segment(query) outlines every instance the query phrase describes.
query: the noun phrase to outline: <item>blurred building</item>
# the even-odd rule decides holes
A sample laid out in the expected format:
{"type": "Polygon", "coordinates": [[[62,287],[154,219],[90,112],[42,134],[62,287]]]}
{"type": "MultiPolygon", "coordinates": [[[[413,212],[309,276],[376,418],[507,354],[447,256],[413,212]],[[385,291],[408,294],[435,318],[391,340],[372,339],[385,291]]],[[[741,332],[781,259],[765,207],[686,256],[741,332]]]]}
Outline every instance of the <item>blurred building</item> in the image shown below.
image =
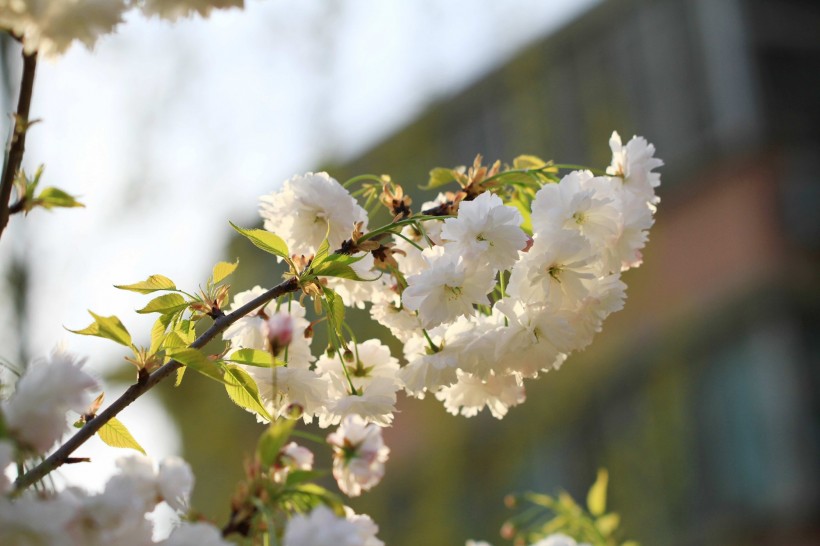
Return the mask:
{"type": "Polygon", "coordinates": [[[581,497],[600,466],[611,470],[611,507],[621,512],[629,536],[649,545],[820,545],[820,266],[820,3],[806,0],[609,0],[523,52],[464,91],[437,104],[416,121],[355,160],[333,170],[338,179],[361,173],[388,173],[407,188],[425,183],[430,167],[469,164],[476,153],[508,161],[522,152],[601,168],[609,163],[608,137],[615,128],[626,138],[635,133],[648,137],[664,160],[662,201],[642,268],[624,275],[629,288],[626,310],[611,317],[597,340],[584,354],[572,355],[564,368],[528,384],[528,400],[499,423],[486,415],[469,421],[448,416],[435,401],[405,403],[390,436],[395,453],[385,483],[357,504],[381,523],[387,544],[461,544],[469,536],[501,543],[496,531],[506,513],[500,501],[506,491],[528,489],[550,492],[562,487],[581,497]]]}

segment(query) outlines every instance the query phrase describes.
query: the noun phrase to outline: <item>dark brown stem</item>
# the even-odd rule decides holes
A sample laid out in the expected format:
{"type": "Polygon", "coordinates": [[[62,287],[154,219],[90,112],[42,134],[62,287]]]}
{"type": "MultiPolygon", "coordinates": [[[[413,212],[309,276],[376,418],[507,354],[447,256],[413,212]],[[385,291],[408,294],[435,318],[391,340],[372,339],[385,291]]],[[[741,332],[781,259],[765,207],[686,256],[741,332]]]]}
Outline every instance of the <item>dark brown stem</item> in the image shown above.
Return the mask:
{"type": "MultiPolygon", "coordinates": [[[[40,464],[18,478],[15,483],[15,490],[19,491],[40,480],[49,473],[64,464],[72,453],[94,435],[103,426],[138,398],[182,367],[181,363],[171,360],[141,381],[132,385],[106,409],[84,425],[80,430],[40,464]]],[[[215,320],[212,326],[191,344],[191,348],[200,349],[235,322],[257,308],[280,296],[298,289],[298,280],[294,277],[283,282],[236,310],[215,320]]]]}
{"type": "Polygon", "coordinates": [[[25,146],[25,139],[29,124],[29,116],[35,72],[37,61],[37,52],[30,54],[23,53],[23,73],[12,135],[6,164],[0,182],[0,237],[7,225],[10,217],[9,203],[14,180],[22,162],[25,146]]]}

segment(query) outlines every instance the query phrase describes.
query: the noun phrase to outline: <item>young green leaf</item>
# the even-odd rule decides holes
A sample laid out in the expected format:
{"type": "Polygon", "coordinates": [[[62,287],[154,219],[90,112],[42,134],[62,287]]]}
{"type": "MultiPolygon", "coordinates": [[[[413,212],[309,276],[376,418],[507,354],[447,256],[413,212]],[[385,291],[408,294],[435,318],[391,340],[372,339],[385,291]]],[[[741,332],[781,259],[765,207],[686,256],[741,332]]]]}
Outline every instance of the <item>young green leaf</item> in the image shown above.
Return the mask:
{"type": "Polygon", "coordinates": [[[341,338],[343,335],[343,327],[345,315],[345,308],[342,298],[333,290],[329,288],[324,288],[324,294],[328,304],[326,311],[329,322],[332,324],[335,330],[341,338]]]}
{"type": "Polygon", "coordinates": [[[327,475],[327,471],[309,470],[291,470],[287,475],[285,486],[288,487],[292,487],[300,484],[317,480],[327,475]]]}
{"type": "Polygon", "coordinates": [[[171,331],[166,335],[164,340],[162,344],[162,348],[171,350],[178,349],[187,348],[190,343],[183,339],[180,334],[176,331],[171,331]]]}
{"type": "Polygon", "coordinates": [[[597,527],[601,534],[607,537],[611,536],[618,527],[620,523],[620,516],[616,513],[610,513],[597,518],[594,525],[597,527]]]}
{"type": "Polygon", "coordinates": [[[376,277],[372,279],[365,279],[359,276],[353,268],[349,265],[340,261],[333,261],[327,260],[312,272],[317,276],[334,277],[359,281],[373,281],[378,279],[380,277],[376,277]]]}
{"type": "Polygon", "coordinates": [[[513,168],[518,169],[538,169],[543,167],[547,165],[547,162],[534,155],[520,155],[513,160],[513,168]]]}
{"type": "Polygon", "coordinates": [[[527,234],[531,235],[533,230],[530,206],[529,202],[524,201],[525,197],[520,192],[516,192],[510,201],[510,205],[514,206],[522,216],[523,222],[520,227],[527,234]]]}
{"type": "MultiPolygon", "coordinates": [[[[246,365],[261,367],[274,367],[274,359],[270,352],[253,349],[240,349],[230,354],[230,361],[246,365]]],[[[277,362],[276,365],[281,365],[281,362],[277,362]]]]}
{"type": "Polygon", "coordinates": [[[606,498],[608,483],[608,472],[604,469],[599,469],[595,483],[591,487],[587,496],[587,505],[590,513],[594,516],[602,516],[606,510],[606,498]]]}
{"type": "Polygon", "coordinates": [[[270,421],[271,417],[260,398],[257,385],[251,376],[244,370],[238,366],[234,365],[227,365],[225,371],[224,378],[227,392],[232,401],[241,407],[257,414],[270,421]]]}
{"type": "Polygon", "coordinates": [[[100,439],[109,446],[120,448],[129,448],[141,452],[144,456],[146,452],[134,438],[122,422],[115,418],[113,418],[103,425],[98,432],[100,439]]]}
{"type": "Polygon", "coordinates": [[[169,323],[166,319],[167,316],[163,315],[158,318],[153,324],[151,332],[151,342],[149,352],[152,354],[156,353],[162,346],[166,338],[166,331],[169,323]]]}
{"type": "Polygon", "coordinates": [[[157,274],[149,276],[146,280],[128,285],[115,285],[116,288],[146,294],[161,290],[176,290],[175,283],[170,279],[162,275],[157,274]]]}
{"type": "Polygon", "coordinates": [[[294,487],[294,490],[302,494],[309,495],[330,508],[339,516],[344,516],[345,511],[344,504],[339,496],[332,493],[319,485],[312,483],[305,483],[294,487]]]}
{"type": "Polygon", "coordinates": [[[261,463],[265,466],[271,466],[276,460],[280,451],[284,446],[288,440],[296,422],[295,420],[280,418],[272,423],[260,437],[257,446],[257,454],[261,463]]]}
{"type": "Polygon", "coordinates": [[[212,278],[214,285],[219,283],[234,272],[238,266],[239,260],[237,259],[234,263],[226,262],[218,262],[214,267],[212,273],[212,278]]]}
{"type": "Polygon", "coordinates": [[[203,353],[196,349],[187,348],[167,352],[169,356],[187,367],[192,369],[204,375],[209,378],[221,383],[226,384],[221,367],[218,363],[210,359],[203,353]]]}
{"type": "Polygon", "coordinates": [[[283,258],[287,261],[290,260],[288,248],[284,240],[272,233],[261,229],[243,229],[230,222],[230,225],[238,232],[247,238],[257,247],[267,252],[283,258]]]}
{"type": "MultiPolygon", "coordinates": [[[[330,253],[330,244],[327,239],[327,235],[325,238],[316,250],[316,252],[313,256],[313,259],[310,263],[311,267],[317,267],[323,264],[327,258],[330,253]]],[[[330,235],[330,224],[328,224],[328,229],[327,231],[330,235]]]]}
{"type": "Polygon", "coordinates": [[[188,303],[182,295],[176,293],[172,293],[159,296],[153,299],[143,308],[135,312],[142,314],[152,313],[156,312],[164,315],[174,313],[185,309],[188,305],[188,303]]]}
{"type": "Polygon", "coordinates": [[[95,321],[85,328],[80,330],[75,330],[67,329],[75,334],[94,336],[112,340],[127,347],[131,347],[132,343],[130,334],[122,323],[116,316],[104,317],[89,311],[95,321]]]}
{"type": "Polygon", "coordinates": [[[452,169],[442,168],[435,168],[430,171],[430,177],[427,185],[420,187],[424,190],[428,190],[436,188],[458,180],[457,172],[452,169]]]}
{"type": "Polygon", "coordinates": [[[83,207],[86,206],[75,199],[75,197],[69,194],[64,191],[54,187],[47,187],[34,199],[34,204],[49,210],[58,207],[64,208],[83,207]]]}

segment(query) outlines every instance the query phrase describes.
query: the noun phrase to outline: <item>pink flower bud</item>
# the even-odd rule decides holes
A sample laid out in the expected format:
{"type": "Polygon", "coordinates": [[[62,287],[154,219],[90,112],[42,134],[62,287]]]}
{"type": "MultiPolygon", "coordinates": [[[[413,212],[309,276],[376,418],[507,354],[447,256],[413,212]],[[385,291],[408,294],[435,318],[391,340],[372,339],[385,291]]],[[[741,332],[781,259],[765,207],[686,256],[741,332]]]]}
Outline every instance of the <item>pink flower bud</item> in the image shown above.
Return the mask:
{"type": "Polygon", "coordinates": [[[277,312],[268,318],[265,323],[267,330],[267,338],[270,344],[271,351],[275,356],[280,351],[290,344],[293,338],[294,326],[293,318],[287,313],[281,312],[277,312]]]}

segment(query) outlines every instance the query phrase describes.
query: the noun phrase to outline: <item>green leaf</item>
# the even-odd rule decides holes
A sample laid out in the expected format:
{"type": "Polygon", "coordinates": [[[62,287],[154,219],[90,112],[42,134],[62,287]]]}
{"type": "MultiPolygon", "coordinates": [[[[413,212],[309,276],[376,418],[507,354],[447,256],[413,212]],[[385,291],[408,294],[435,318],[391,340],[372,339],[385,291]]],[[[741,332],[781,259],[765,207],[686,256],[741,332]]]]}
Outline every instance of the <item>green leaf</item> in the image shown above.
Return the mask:
{"type": "Polygon", "coordinates": [[[131,347],[132,343],[130,334],[120,320],[116,316],[104,317],[89,311],[94,319],[94,322],[82,330],[67,330],[77,334],[94,336],[112,340],[127,347],[131,347]]]}
{"type": "Polygon", "coordinates": [[[216,362],[208,358],[205,354],[198,350],[193,348],[186,348],[167,352],[175,360],[215,381],[226,384],[221,366],[216,362]]]}
{"type": "Polygon", "coordinates": [[[430,171],[430,177],[427,186],[421,186],[421,189],[428,190],[436,188],[458,180],[457,172],[453,169],[441,168],[435,168],[430,171]]]}
{"type": "Polygon", "coordinates": [[[175,380],[174,387],[178,387],[180,386],[184,376],[187,369],[188,368],[184,366],[177,369],[176,378],[175,380]]]}
{"type": "Polygon", "coordinates": [[[523,222],[520,227],[527,234],[531,235],[533,231],[530,204],[524,201],[525,197],[518,192],[516,192],[510,202],[510,204],[518,210],[522,216],[523,222]]]}
{"type": "Polygon", "coordinates": [[[260,398],[257,385],[253,378],[244,370],[236,365],[227,365],[225,371],[224,378],[226,385],[226,390],[231,400],[239,406],[252,412],[260,415],[270,421],[271,417],[260,398]]]}
{"type": "Polygon", "coordinates": [[[532,155],[528,155],[520,155],[513,160],[513,168],[525,170],[528,169],[538,169],[547,165],[547,162],[536,156],[532,155]]]}
{"type": "Polygon", "coordinates": [[[295,420],[280,418],[272,423],[260,437],[257,446],[257,454],[260,461],[264,466],[271,466],[276,460],[280,451],[284,446],[288,440],[296,422],[295,420]]]}
{"type": "Polygon", "coordinates": [[[147,453],[134,438],[122,422],[115,418],[113,418],[103,425],[98,432],[100,439],[107,445],[118,448],[129,448],[140,452],[145,455],[147,453]]]}
{"type": "Polygon", "coordinates": [[[330,261],[328,260],[321,264],[313,273],[317,276],[334,277],[365,282],[378,280],[381,276],[378,276],[372,279],[367,279],[360,277],[356,271],[349,265],[340,261],[330,261]]]}
{"type": "Polygon", "coordinates": [[[176,349],[187,348],[190,343],[181,337],[180,333],[176,331],[172,331],[168,333],[163,342],[162,347],[166,349],[176,349]]]}
{"type": "Polygon", "coordinates": [[[328,319],[333,326],[340,338],[343,338],[343,327],[345,315],[345,309],[343,300],[334,290],[324,287],[324,293],[328,304],[326,311],[328,319]]]}
{"type": "MultiPolygon", "coordinates": [[[[328,257],[330,252],[329,242],[327,235],[315,253],[311,264],[311,268],[320,266],[326,261],[328,257]]],[[[329,233],[329,228],[330,224],[328,222],[328,235],[329,233]]]]}
{"type": "Polygon", "coordinates": [[[334,511],[337,515],[342,516],[344,515],[344,504],[338,495],[332,493],[319,485],[312,483],[305,483],[292,488],[294,490],[312,497],[326,505],[334,511]]]}
{"type": "Polygon", "coordinates": [[[35,204],[49,210],[56,207],[68,208],[79,207],[84,207],[85,205],[77,201],[75,197],[69,194],[64,191],[54,187],[49,187],[42,190],[35,200],[35,204]]]}
{"type": "Polygon", "coordinates": [[[146,280],[136,283],[128,285],[115,285],[116,288],[146,294],[161,290],[176,290],[176,286],[172,280],[162,275],[157,274],[149,276],[146,280]]]}
{"type": "Polygon", "coordinates": [[[595,524],[599,531],[606,537],[611,536],[613,532],[617,529],[620,523],[620,516],[616,513],[610,513],[596,519],[595,524]]]}
{"type": "Polygon", "coordinates": [[[239,260],[237,259],[234,263],[226,262],[220,262],[215,265],[212,274],[212,278],[214,285],[219,283],[234,272],[238,266],[239,260]]]}
{"type": "Polygon", "coordinates": [[[163,322],[164,317],[160,316],[154,323],[151,330],[151,340],[149,350],[152,355],[157,352],[163,344],[166,336],[167,323],[163,322]]]}
{"type": "Polygon", "coordinates": [[[162,314],[171,314],[185,309],[188,305],[188,303],[182,295],[176,293],[172,293],[159,296],[153,299],[143,308],[135,312],[142,314],[154,313],[155,312],[162,314]]]}
{"type": "Polygon", "coordinates": [[[595,483],[591,487],[587,496],[587,506],[590,513],[594,516],[600,516],[604,514],[606,510],[606,496],[608,484],[608,472],[604,469],[599,469],[595,483]]]}
{"type": "Polygon", "coordinates": [[[300,484],[317,480],[327,475],[327,471],[307,470],[291,470],[287,475],[285,486],[288,487],[292,487],[300,484]]]}
{"type": "MultiPolygon", "coordinates": [[[[270,352],[252,349],[240,349],[240,350],[233,352],[228,360],[246,365],[269,368],[274,366],[274,359],[270,352]]],[[[277,365],[281,365],[281,362],[277,362],[277,365]]]]}
{"type": "Polygon", "coordinates": [[[289,262],[290,258],[287,245],[283,239],[276,235],[268,231],[260,229],[243,229],[230,222],[230,225],[238,232],[250,240],[257,247],[267,252],[283,258],[289,262]]]}

